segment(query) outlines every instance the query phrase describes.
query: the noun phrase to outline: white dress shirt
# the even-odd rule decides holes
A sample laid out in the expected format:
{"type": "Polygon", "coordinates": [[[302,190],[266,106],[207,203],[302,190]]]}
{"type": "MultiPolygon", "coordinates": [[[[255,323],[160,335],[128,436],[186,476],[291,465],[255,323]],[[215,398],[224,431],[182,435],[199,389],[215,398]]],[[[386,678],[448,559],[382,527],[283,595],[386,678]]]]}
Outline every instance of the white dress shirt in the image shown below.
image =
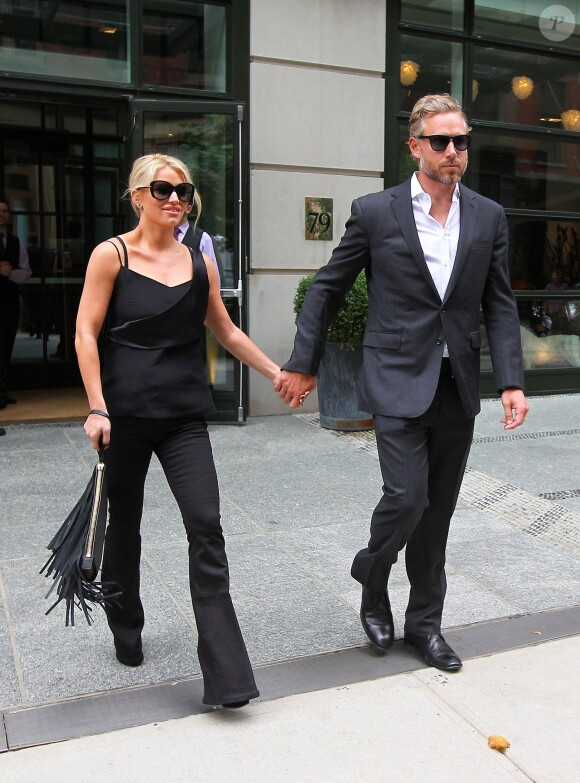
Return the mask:
{"type": "MultiPolygon", "coordinates": [[[[443,300],[453,268],[458,244],[460,227],[460,216],[459,201],[460,193],[458,183],[455,187],[452,197],[451,205],[444,227],[430,214],[432,202],[430,195],[424,191],[415,172],[411,181],[411,193],[414,217],[421,245],[427,265],[441,300],[443,300]]],[[[443,356],[448,357],[448,348],[445,342],[443,356]]]]}
{"type": "MultiPolygon", "coordinates": [[[[20,246],[18,267],[12,269],[8,278],[8,279],[17,284],[21,284],[26,283],[31,276],[32,272],[29,261],[27,250],[23,242],[19,239],[19,244],[20,246]]],[[[2,232],[2,238],[4,247],[6,247],[7,239],[8,238],[6,232],[2,232]]]]}

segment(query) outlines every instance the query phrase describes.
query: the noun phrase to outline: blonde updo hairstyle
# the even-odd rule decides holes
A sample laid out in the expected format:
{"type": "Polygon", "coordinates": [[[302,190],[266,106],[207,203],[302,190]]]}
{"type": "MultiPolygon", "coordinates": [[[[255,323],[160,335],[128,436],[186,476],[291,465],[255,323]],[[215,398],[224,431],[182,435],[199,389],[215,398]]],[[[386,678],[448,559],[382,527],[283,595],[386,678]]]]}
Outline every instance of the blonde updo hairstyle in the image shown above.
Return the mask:
{"type": "Polygon", "coordinates": [[[136,159],[132,167],[128,182],[128,187],[123,197],[130,196],[133,210],[138,217],[140,212],[135,200],[135,196],[140,188],[149,188],[151,182],[155,180],[158,172],[164,168],[171,168],[186,182],[193,184],[190,173],[185,163],[174,157],[158,153],[155,153],[143,156],[136,159]]]}

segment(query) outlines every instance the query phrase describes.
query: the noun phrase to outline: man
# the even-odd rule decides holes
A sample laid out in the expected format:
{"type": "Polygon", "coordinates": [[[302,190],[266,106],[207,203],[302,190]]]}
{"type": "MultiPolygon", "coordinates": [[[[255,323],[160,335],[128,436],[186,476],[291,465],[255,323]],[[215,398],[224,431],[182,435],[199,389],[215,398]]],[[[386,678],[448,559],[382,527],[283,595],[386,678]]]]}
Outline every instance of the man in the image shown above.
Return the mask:
{"type": "MultiPolygon", "coordinates": [[[[214,238],[197,226],[202,210],[202,202],[199,193],[195,188],[194,195],[194,202],[185,206],[182,216],[182,222],[174,230],[175,239],[194,251],[198,250],[209,257],[212,261],[216,269],[218,278],[218,285],[221,289],[224,278],[224,271],[220,253],[214,238]],[[188,218],[193,206],[195,202],[195,222],[190,222],[188,218]]],[[[219,343],[209,330],[206,335],[206,342],[204,348],[204,357],[209,383],[212,390],[216,380],[218,363],[219,343]]]]}
{"type": "Polygon", "coordinates": [[[0,409],[5,408],[8,403],[16,403],[15,399],[8,395],[8,371],[19,322],[20,302],[18,285],[26,282],[32,276],[26,249],[16,236],[8,231],[10,216],[9,204],[6,198],[0,196],[0,409]]]}
{"type": "Polygon", "coordinates": [[[419,650],[429,665],[448,671],[460,669],[462,661],[441,636],[441,619],[446,588],[445,553],[450,520],[455,507],[471,443],[475,416],[479,411],[480,341],[480,307],[485,319],[494,373],[504,411],[503,425],[510,430],[522,424],[528,410],[524,392],[519,323],[507,269],[507,225],[502,207],[459,184],[467,165],[470,127],[458,102],[449,95],[427,95],[416,103],[409,121],[409,148],[419,170],[404,184],[355,200],[345,233],[328,264],[319,271],[311,287],[298,320],[294,350],[276,385],[281,397],[296,408],[314,387],[329,323],[359,273],[366,269],[369,295],[369,313],[364,342],[364,359],[359,381],[359,408],[373,413],[384,493],[372,516],[369,545],[356,554],[350,573],[362,586],[361,622],[374,647],[384,651],[393,643],[394,627],[387,586],[390,568],[406,544],[406,568],[411,588],[405,620],[404,639],[419,650]]]}

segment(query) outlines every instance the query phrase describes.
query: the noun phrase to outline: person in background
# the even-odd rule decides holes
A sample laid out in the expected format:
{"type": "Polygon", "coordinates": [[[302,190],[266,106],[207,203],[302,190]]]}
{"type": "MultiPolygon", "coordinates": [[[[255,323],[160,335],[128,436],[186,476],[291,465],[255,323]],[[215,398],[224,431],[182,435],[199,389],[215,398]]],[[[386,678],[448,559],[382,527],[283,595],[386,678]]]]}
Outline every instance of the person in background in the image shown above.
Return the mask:
{"type": "Polygon", "coordinates": [[[30,265],[25,245],[9,229],[11,215],[9,203],[6,197],[0,196],[0,409],[5,408],[7,404],[16,403],[16,399],[8,394],[8,373],[19,322],[20,310],[20,296],[18,286],[27,282],[31,275],[30,265]]]}
{"type": "Polygon", "coordinates": [[[140,597],[140,528],[146,476],[152,454],[156,453],[181,512],[189,544],[189,576],[191,597],[198,630],[198,656],[204,680],[204,704],[240,707],[259,694],[229,591],[229,571],[220,519],[218,483],[205,419],[214,409],[203,363],[204,325],[208,326],[222,345],[240,360],[274,382],[280,370],[230,319],[221,299],[215,266],[207,256],[175,242],[174,229],[181,223],[184,206],[193,204],[194,188],[186,164],[173,157],[154,153],[137,159],[130,174],[128,192],[139,221],[135,229],[97,245],[89,261],[77,319],[76,345],[79,364],[91,411],[84,426],[93,448],[102,450],[107,469],[110,519],[107,530],[102,568],[103,579],[118,583],[123,594],[106,609],[118,661],[131,667],[144,662],[142,639],[144,612],[140,597]],[[97,343],[103,328],[102,366],[97,343]]]}
{"type": "Polygon", "coordinates": [[[194,196],[194,204],[185,206],[180,225],[174,230],[174,235],[177,240],[193,250],[198,250],[209,257],[213,262],[216,268],[218,275],[218,283],[221,288],[224,278],[224,271],[220,253],[215,240],[212,236],[198,227],[198,225],[202,210],[202,202],[199,193],[196,188],[194,196]],[[193,209],[194,217],[193,223],[189,220],[189,216],[193,209]]]}
{"type": "MultiPolygon", "coordinates": [[[[185,205],[180,225],[174,231],[175,239],[194,251],[199,251],[210,258],[214,264],[217,272],[218,288],[220,288],[224,280],[224,271],[220,253],[215,239],[197,226],[202,212],[202,200],[196,188],[194,195],[194,205],[185,205]],[[189,219],[189,215],[193,211],[195,218],[192,223],[189,219]]],[[[211,332],[207,332],[204,357],[209,383],[212,388],[216,381],[218,364],[219,348],[217,341],[211,332]]]]}

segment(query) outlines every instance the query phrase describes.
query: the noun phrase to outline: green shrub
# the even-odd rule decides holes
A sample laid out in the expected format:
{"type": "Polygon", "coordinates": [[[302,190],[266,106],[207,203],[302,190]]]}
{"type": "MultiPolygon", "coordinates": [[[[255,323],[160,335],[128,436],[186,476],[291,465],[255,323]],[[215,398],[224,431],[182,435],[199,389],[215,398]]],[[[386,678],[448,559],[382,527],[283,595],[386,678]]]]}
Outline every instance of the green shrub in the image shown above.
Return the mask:
{"type": "MultiPolygon", "coordinates": [[[[368,314],[368,297],[366,275],[362,271],[358,276],[352,288],[347,295],[341,307],[335,316],[328,331],[328,341],[338,343],[345,347],[351,347],[362,342],[368,314]]],[[[303,278],[299,281],[293,302],[296,318],[300,314],[307,292],[315,276],[311,274],[303,278]]]]}

